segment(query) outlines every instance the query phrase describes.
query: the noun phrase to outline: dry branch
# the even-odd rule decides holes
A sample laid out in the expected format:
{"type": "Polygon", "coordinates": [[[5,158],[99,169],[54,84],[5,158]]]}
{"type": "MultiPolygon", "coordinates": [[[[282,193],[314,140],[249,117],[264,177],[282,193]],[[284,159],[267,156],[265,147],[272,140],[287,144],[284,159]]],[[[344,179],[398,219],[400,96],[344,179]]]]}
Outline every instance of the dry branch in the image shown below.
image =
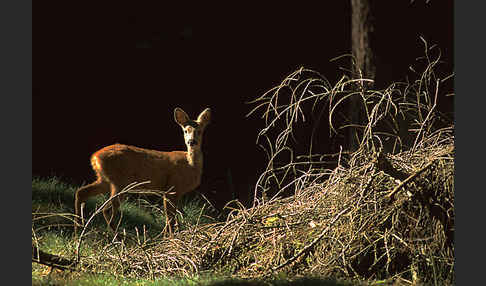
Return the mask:
{"type": "Polygon", "coordinates": [[[32,262],[38,263],[44,265],[51,267],[56,268],[63,270],[75,270],[75,268],[76,262],[69,259],[64,258],[60,256],[51,254],[43,251],[39,249],[33,244],[32,245],[32,262]]]}
{"type": "Polygon", "coordinates": [[[298,253],[291,258],[276,267],[272,268],[273,272],[284,267],[295,261],[297,258],[310,249],[318,242],[322,239],[333,225],[339,218],[342,215],[347,212],[350,208],[348,207],[340,212],[330,221],[328,225],[311,243],[307,245],[298,253]]]}

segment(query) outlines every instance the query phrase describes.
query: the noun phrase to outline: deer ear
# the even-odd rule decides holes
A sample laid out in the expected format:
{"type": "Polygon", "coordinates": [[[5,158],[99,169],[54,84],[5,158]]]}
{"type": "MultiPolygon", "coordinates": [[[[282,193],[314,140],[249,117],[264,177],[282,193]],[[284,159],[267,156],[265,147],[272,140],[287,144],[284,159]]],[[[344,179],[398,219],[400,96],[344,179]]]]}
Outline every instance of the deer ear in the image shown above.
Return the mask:
{"type": "Polygon", "coordinates": [[[178,107],[174,109],[174,118],[176,122],[177,123],[182,127],[186,125],[186,124],[189,120],[189,118],[187,114],[180,108],[178,108],[178,107]]]}
{"type": "Polygon", "coordinates": [[[205,110],[201,112],[197,119],[198,122],[204,125],[208,124],[210,121],[211,114],[211,110],[210,108],[206,108],[205,110]]]}

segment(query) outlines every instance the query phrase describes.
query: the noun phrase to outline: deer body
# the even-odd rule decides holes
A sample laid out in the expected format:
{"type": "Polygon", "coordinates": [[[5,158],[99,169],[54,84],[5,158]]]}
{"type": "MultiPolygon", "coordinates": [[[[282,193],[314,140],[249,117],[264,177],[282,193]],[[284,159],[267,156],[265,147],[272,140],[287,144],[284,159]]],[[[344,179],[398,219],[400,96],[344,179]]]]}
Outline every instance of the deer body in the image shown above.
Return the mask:
{"type": "MultiPolygon", "coordinates": [[[[97,176],[97,180],[93,183],[79,188],[75,194],[75,212],[78,218],[81,214],[81,206],[89,197],[104,193],[109,193],[114,196],[128,185],[134,182],[151,181],[143,188],[163,192],[167,191],[172,187],[171,191],[166,197],[169,201],[164,206],[167,218],[166,222],[170,232],[174,222],[175,206],[180,198],[185,194],[192,191],[199,186],[201,180],[203,165],[203,156],[201,147],[203,132],[210,119],[210,109],[206,109],[201,113],[196,121],[192,121],[182,109],[176,108],[174,112],[175,120],[183,129],[187,151],[179,151],[165,152],[140,148],[133,146],[118,144],[110,145],[99,150],[91,156],[91,165],[97,176]]],[[[108,225],[115,230],[114,217],[119,208],[120,203],[119,199],[113,199],[102,212],[108,225]]]]}
{"type": "Polygon", "coordinates": [[[120,186],[126,186],[135,181],[140,182],[149,180],[151,183],[143,186],[149,188],[155,188],[167,189],[171,186],[177,187],[176,193],[181,196],[197,187],[200,183],[202,172],[202,154],[199,155],[200,158],[197,164],[192,163],[188,157],[188,153],[184,151],[163,152],[154,150],[150,150],[127,145],[115,144],[104,148],[94,153],[91,159],[92,166],[99,178],[106,182],[116,184],[120,186]]]}

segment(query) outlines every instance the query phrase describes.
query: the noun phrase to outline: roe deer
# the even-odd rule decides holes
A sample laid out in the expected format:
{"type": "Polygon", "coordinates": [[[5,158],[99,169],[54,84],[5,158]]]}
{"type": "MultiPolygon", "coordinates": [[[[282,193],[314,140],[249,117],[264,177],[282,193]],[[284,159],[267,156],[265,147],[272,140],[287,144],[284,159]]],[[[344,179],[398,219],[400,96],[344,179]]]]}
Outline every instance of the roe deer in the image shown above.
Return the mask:
{"type": "MultiPolygon", "coordinates": [[[[81,215],[81,206],[89,197],[108,192],[113,196],[120,192],[123,188],[135,181],[151,181],[146,187],[163,193],[173,187],[172,191],[164,200],[164,206],[166,214],[166,225],[171,235],[173,225],[175,221],[175,207],[179,199],[185,194],[194,190],[200,184],[203,165],[203,155],[201,148],[204,129],[210,121],[211,110],[207,108],[198,116],[197,120],[190,120],[187,114],[180,108],[175,108],[174,113],[175,120],[183,130],[185,143],[188,151],[178,151],[166,152],[144,149],[133,146],[118,144],[110,145],[99,150],[91,156],[91,165],[97,176],[97,180],[93,183],[79,188],[75,194],[75,212],[76,216],[75,227],[75,234],[81,215]]],[[[115,198],[102,211],[107,224],[115,231],[114,217],[119,209],[121,199],[115,198]]]]}

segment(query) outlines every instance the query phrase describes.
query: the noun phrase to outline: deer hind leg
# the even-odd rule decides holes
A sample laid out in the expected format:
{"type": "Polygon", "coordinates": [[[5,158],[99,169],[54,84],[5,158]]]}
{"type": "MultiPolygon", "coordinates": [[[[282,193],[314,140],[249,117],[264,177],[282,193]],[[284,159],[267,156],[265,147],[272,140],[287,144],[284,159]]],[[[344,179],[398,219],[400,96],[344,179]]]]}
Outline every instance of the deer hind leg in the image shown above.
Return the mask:
{"type": "Polygon", "coordinates": [[[176,208],[178,199],[176,196],[172,195],[166,195],[164,198],[164,207],[166,220],[165,229],[167,230],[169,235],[171,236],[173,232],[177,229],[178,225],[177,224],[176,214],[177,210],[176,208]]]}
{"type": "Polygon", "coordinates": [[[90,197],[104,193],[109,192],[109,187],[107,183],[100,179],[95,182],[82,187],[78,189],[75,193],[75,213],[76,217],[75,218],[74,228],[75,234],[78,226],[84,225],[84,221],[80,222],[80,219],[85,219],[81,217],[81,212],[82,206],[90,197]]]}
{"type": "Polygon", "coordinates": [[[115,223],[115,217],[118,213],[121,202],[124,199],[120,196],[116,196],[118,197],[113,198],[117,193],[118,195],[118,189],[114,184],[110,184],[111,194],[110,196],[111,202],[104,207],[103,212],[104,217],[107,224],[113,231],[115,231],[117,226],[117,223],[115,223]]]}

